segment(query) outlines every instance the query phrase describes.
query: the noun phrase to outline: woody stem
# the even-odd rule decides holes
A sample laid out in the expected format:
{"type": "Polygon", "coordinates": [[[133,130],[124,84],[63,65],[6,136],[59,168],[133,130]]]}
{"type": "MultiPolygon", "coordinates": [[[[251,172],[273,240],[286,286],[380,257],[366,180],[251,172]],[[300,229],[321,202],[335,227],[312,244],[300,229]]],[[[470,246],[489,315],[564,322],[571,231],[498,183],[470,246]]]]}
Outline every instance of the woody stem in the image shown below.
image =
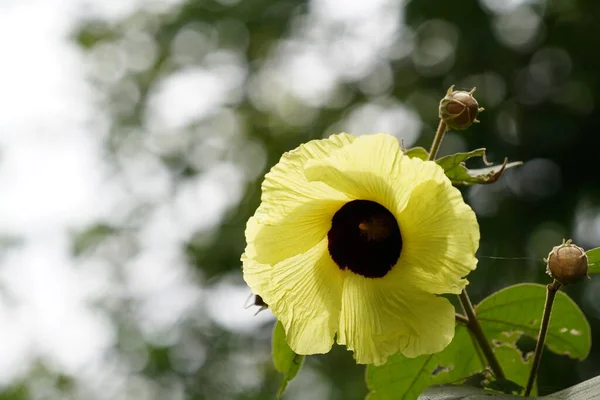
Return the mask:
{"type": "Polygon", "coordinates": [[[476,316],[475,310],[465,289],[459,294],[459,299],[468,320],[466,324],[467,327],[471,332],[477,343],[481,349],[496,379],[505,379],[504,373],[493,351],[489,342],[486,337],[476,316]]]}
{"type": "Polygon", "coordinates": [[[544,344],[550,319],[553,304],[556,294],[562,285],[558,281],[554,280],[555,281],[547,286],[546,298],[542,320],[534,354],[534,357],[524,396],[529,396],[532,390],[539,367],[544,347],[544,344]]]}
{"type": "MultiPolygon", "coordinates": [[[[477,342],[496,378],[497,379],[505,379],[504,373],[493,351],[489,342],[486,337],[476,316],[475,310],[466,291],[464,289],[459,296],[459,299],[463,308],[466,318],[459,318],[468,328],[477,342]]],[[[428,156],[428,161],[434,161],[438,152],[442,141],[447,129],[446,124],[441,118],[428,156]]]]}

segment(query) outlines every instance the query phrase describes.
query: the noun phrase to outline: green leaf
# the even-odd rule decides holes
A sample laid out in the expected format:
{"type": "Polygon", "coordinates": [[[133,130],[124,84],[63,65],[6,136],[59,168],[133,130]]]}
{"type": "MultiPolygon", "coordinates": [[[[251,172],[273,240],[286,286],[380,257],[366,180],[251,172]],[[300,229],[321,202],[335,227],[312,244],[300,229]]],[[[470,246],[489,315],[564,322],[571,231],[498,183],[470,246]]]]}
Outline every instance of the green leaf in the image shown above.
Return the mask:
{"type": "MultiPolygon", "coordinates": [[[[516,342],[520,336],[520,332],[509,338],[504,342],[495,342],[494,353],[503,370],[507,380],[498,380],[487,385],[488,388],[504,392],[511,388],[516,391],[516,394],[520,394],[522,389],[526,386],[532,362],[530,355],[524,356],[516,345],[516,342]]],[[[537,389],[534,385],[532,395],[537,395],[537,389]]]]}
{"type": "MultiPolygon", "coordinates": [[[[526,385],[532,359],[531,354],[523,354],[516,344],[522,334],[536,339],[538,333],[545,300],[546,286],[534,284],[521,284],[504,289],[483,300],[476,308],[479,321],[486,336],[492,344],[494,352],[508,380],[489,383],[488,387],[502,391],[517,390],[526,385]]],[[[366,379],[369,390],[368,400],[403,399],[414,399],[428,387],[436,384],[457,383],[461,380],[473,381],[473,377],[484,368],[466,327],[458,324],[454,339],[448,347],[439,353],[410,359],[400,355],[391,356],[385,366],[367,366],[366,379]]],[[[578,306],[563,292],[558,292],[555,300],[553,315],[549,327],[546,343],[549,349],[559,354],[566,354],[583,360],[589,352],[591,345],[589,324],[578,306]]]]}
{"type": "Polygon", "coordinates": [[[476,157],[482,157],[485,164],[487,165],[491,165],[485,157],[486,148],[480,148],[469,152],[463,153],[458,153],[451,155],[445,156],[438,159],[435,161],[446,171],[451,171],[455,168],[459,167],[465,161],[471,158],[476,157]]]}
{"type": "Polygon", "coordinates": [[[387,363],[381,366],[368,366],[366,374],[367,385],[370,391],[366,400],[415,399],[429,386],[450,383],[481,387],[487,384],[498,390],[509,387],[508,383],[512,383],[512,388],[525,386],[531,360],[523,360],[520,350],[512,343],[501,343],[495,350],[496,357],[502,366],[506,375],[511,381],[505,380],[496,384],[486,382],[490,374],[482,373],[486,364],[482,362],[477,352],[467,328],[462,325],[457,325],[454,339],[449,346],[440,353],[412,358],[407,358],[401,355],[396,355],[389,358],[387,363]]]}
{"type": "Polygon", "coordinates": [[[592,249],[587,251],[586,253],[588,258],[588,272],[589,274],[593,274],[600,273],[600,247],[598,248],[592,249]]]}
{"type": "Polygon", "coordinates": [[[367,385],[370,391],[367,398],[369,400],[404,399],[415,399],[426,388],[432,385],[451,382],[469,378],[478,372],[482,370],[482,365],[473,347],[468,330],[463,325],[457,325],[454,339],[443,351],[436,354],[422,356],[414,358],[408,358],[402,355],[396,355],[389,357],[386,364],[379,366],[368,365],[366,373],[367,385]]]}
{"type": "MultiPolygon", "coordinates": [[[[495,393],[479,388],[467,386],[460,386],[444,385],[429,388],[418,398],[421,400],[461,400],[465,399],[474,400],[484,399],[505,400],[515,400],[520,398],[512,395],[495,393]]],[[[596,377],[569,388],[547,396],[537,397],[529,397],[529,399],[560,400],[586,400],[600,397],[600,377],[596,377]]]]}
{"type": "Polygon", "coordinates": [[[281,397],[285,390],[289,381],[290,381],[297,375],[303,364],[305,356],[296,354],[289,346],[285,337],[285,331],[280,321],[277,321],[274,328],[272,342],[272,352],[275,368],[284,375],[283,379],[277,394],[277,400],[281,397]]]}
{"type": "Polygon", "coordinates": [[[492,183],[498,180],[505,170],[511,168],[522,165],[524,163],[521,161],[513,162],[509,163],[506,157],[503,164],[479,169],[471,169],[467,170],[468,178],[461,178],[463,184],[479,184],[492,183]]]}
{"type": "Polygon", "coordinates": [[[467,185],[492,183],[498,180],[505,170],[522,164],[522,162],[514,162],[508,163],[507,157],[502,164],[494,166],[487,161],[484,147],[465,153],[459,153],[443,157],[435,161],[444,169],[446,175],[451,180],[454,185],[467,185]],[[465,166],[464,162],[469,159],[476,157],[481,157],[483,161],[489,167],[478,169],[469,169],[465,166]]]}
{"type": "Polygon", "coordinates": [[[428,159],[429,154],[427,150],[425,148],[421,147],[415,147],[405,151],[405,154],[411,158],[418,158],[424,161],[428,159]]]}
{"type": "MultiPolygon", "coordinates": [[[[499,291],[486,298],[476,306],[477,315],[486,336],[497,347],[507,344],[514,344],[521,334],[536,338],[539,330],[545,301],[546,289],[544,285],[527,283],[515,285],[499,291]]],[[[580,360],[585,359],[589,353],[591,345],[591,334],[589,324],[585,316],[576,303],[563,292],[558,292],[554,304],[545,344],[552,351],[558,354],[564,354],[580,360]]],[[[507,374],[510,379],[520,382],[507,374]]]]}

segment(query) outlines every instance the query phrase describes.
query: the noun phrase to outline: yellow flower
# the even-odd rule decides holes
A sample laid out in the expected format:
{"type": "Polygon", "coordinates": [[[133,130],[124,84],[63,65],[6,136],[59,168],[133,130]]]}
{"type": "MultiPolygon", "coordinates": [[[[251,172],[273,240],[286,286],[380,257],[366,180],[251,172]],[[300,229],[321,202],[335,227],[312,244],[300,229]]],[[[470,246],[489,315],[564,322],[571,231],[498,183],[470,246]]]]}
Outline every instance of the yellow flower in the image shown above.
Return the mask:
{"type": "Polygon", "coordinates": [[[337,342],[352,350],[357,363],[381,365],[391,355],[399,352],[409,357],[438,352],[449,344],[454,334],[454,308],[448,300],[435,295],[447,293],[459,294],[468,282],[464,278],[476,265],[475,253],[479,243],[479,231],[475,215],[436,163],[405,156],[395,138],[385,133],[356,137],[343,132],[323,140],[311,141],[284,155],[266,176],[262,186],[262,201],[254,216],[248,222],[246,232],[247,247],[242,257],[244,278],[254,293],[260,295],[284,327],[289,345],[298,354],[326,353],[330,350],[337,333],[337,342]]]}

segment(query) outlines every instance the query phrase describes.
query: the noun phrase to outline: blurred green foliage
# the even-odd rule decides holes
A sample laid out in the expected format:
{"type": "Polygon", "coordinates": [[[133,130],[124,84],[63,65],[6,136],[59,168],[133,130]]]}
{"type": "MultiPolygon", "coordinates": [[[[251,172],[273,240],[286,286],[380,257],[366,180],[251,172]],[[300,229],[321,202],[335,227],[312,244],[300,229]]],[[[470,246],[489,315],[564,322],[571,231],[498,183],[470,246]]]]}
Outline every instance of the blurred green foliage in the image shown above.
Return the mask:
{"type": "MultiPolygon", "coordinates": [[[[431,0],[411,1],[390,10],[397,13],[396,51],[383,52],[378,63],[392,72],[390,84],[372,88],[379,76],[377,71],[337,78],[335,91],[342,97],[312,104],[294,95],[280,93],[281,86],[274,85],[265,92],[255,82],[263,75],[276,74],[271,66],[285,61],[289,53],[279,51],[285,43],[302,37],[325,42],[343,39],[353,29],[342,22],[328,26],[329,31],[310,32],[311,15],[319,1],[283,0],[247,0],[223,3],[211,0],[189,0],[165,11],[143,9],[120,21],[84,20],[72,38],[89,55],[106,44],[118,47],[133,30],[151,38],[154,54],[146,68],[130,68],[113,78],[91,73],[90,77],[103,97],[102,107],[110,116],[106,155],[118,171],[121,157],[133,148],[145,150],[153,94],[170,75],[187,68],[225,68],[225,61],[214,67],[215,58],[235,57],[245,70],[233,100],[223,101],[219,108],[174,133],[185,145],[163,147],[151,152],[168,170],[177,186],[206,172],[211,163],[194,162],[188,150],[208,135],[225,138],[227,146],[221,158],[261,167],[262,175],[285,152],[306,141],[347,128],[345,124],[366,104],[384,108],[392,99],[414,110],[422,120],[416,145],[429,148],[437,122],[437,102],[452,83],[463,89],[478,86],[477,99],[487,109],[479,117],[481,123],[458,135],[454,134],[442,145],[442,154],[486,147],[489,159],[497,164],[504,159],[531,161],[481,190],[464,189],[465,196],[478,213],[481,229],[480,266],[469,278],[471,295],[476,301],[499,289],[522,281],[548,282],[541,259],[564,236],[587,248],[598,247],[579,225],[578,212],[589,211],[584,218],[593,218],[600,206],[600,189],[597,160],[600,125],[600,58],[594,56],[593,38],[600,36],[600,2],[593,0],[537,0],[518,2],[520,7],[494,10],[491,1],[444,2],[431,0]],[[178,62],[173,45],[184,29],[195,30],[203,40],[184,48],[200,54],[178,62]],[[246,142],[259,143],[265,151],[264,158],[247,154],[246,142]],[[451,57],[439,61],[440,43],[452,43],[451,57]],[[232,119],[238,127],[234,135],[224,132],[232,119]],[[531,257],[527,260],[492,259],[487,257],[531,257]],[[276,105],[261,103],[265,96],[277,99],[276,105]],[[207,49],[194,48],[197,43],[209,43],[207,49]]],[[[143,344],[149,356],[138,374],[157,383],[174,380],[183,387],[186,399],[270,399],[275,395],[281,379],[270,362],[270,323],[257,332],[232,332],[212,322],[182,321],[181,331],[206,347],[205,361],[185,371],[172,365],[174,345],[143,344]],[[244,353],[252,360],[245,366],[261,376],[258,384],[243,386],[235,369],[244,353]]],[[[209,288],[227,278],[242,285],[239,256],[244,251],[244,225],[259,204],[261,173],[246,182],[240,204],[230,209],[215,229],[192,233],[181,249],[203,279],[202,287],[209,288]]],[[[327,383],[326,399],[358,400],[365,397],[364,367],[355,365],[350,353],[336,346],[330,354],[308,357],[299,378],[290,384],[288,398],[303,398],[302,375],[327,383]]],[[[553,392],[600,373],[600,349],[596,347],[582,364],[563,356],[546,355],[539,380],[541,394],[553,392]]],[[[128,232],[101,222],[74,238],[73,252],[80,257],[103,240],[129,241],[128,232]]],[[[600,312],[597,305],[584,302],[585,284],[567,290],[587,314],[592,327],[592,342],[600,340],[600,312]]],[[[142,337],[139,326],[122,309],[113,316],[122,333],[142,337]]],[[[27,398],[21,385],[0,395],[7,399],[27,398]]],[[[116,61],[98,56],[90,60],[114,69],[116,61]]],[[[143,216],[150,204],[140,203],[136,212],[143,216]]],[[[340,0],[331,10],[345,8],[340,0]]],[[[367,127],[371,121],[358,117],[367,127]]],[[[307,71],[307,84],[314,77],[307,71]]]]}

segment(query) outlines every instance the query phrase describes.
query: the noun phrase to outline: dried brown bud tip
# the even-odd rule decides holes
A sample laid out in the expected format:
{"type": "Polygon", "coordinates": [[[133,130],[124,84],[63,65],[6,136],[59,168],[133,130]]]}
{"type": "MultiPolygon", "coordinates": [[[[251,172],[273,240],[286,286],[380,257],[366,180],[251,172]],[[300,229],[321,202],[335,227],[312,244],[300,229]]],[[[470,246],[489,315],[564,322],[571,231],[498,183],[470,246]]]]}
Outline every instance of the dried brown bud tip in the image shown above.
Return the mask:
{"type": "Polygon", "coordinates": [[[547,264],[547,273],[556,280],[563,284],[570,284],[575,283],[587,277],[588,263],[587,255],[583,249],[571,243],[570,239],[559,246],[555,246],[549,254],[546,260],[547,264]]]}
{"type": "Polygon", "coordinates": [[[478,123],[477,114],[485,109],[479,107],[478,103],[473,95],[475,88],[468,92],[464,91],[454,91],[454,85],[449,88],[445,97],[441,100],[439,108],[439,117],[445,122],[449,129],[458,130],[462,130],[466,129],[473,123],[478,123]]]}

